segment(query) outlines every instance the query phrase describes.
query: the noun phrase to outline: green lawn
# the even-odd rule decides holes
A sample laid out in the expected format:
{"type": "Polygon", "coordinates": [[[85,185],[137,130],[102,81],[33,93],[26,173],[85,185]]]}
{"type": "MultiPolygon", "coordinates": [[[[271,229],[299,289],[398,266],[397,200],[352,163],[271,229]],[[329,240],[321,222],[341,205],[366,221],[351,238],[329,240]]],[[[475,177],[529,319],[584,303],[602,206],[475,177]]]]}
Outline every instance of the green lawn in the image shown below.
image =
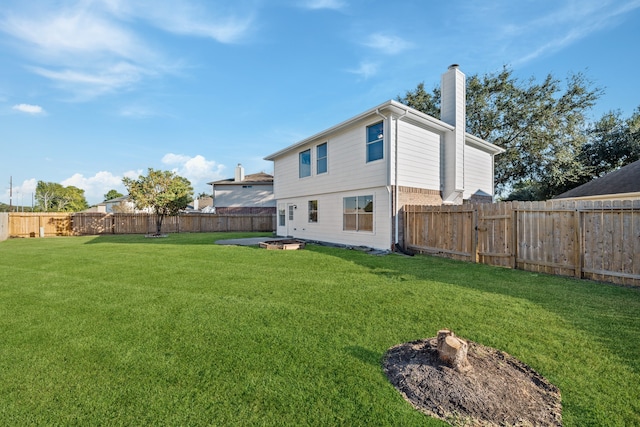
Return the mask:
{"type": "Polygon", "coordinates": [[[564,425],[640,425],[640,290],[427,257],[375,256],[356,251],[310,245],[302,251],[269,251],[255,247],[231,247],[212,244],[217,239],[241,236],[237,234],[174,234],[165,239],[146,239],[142,236],[117,236],[11,240],[0,243],[0,425],[373,425],[378,426],[445,425],[414,410],[386,380],[380,362],[389,346],[435,335],[439,328],[450,327],[460,336],[508,352],[534,368],[562,390],[564,425]]]}

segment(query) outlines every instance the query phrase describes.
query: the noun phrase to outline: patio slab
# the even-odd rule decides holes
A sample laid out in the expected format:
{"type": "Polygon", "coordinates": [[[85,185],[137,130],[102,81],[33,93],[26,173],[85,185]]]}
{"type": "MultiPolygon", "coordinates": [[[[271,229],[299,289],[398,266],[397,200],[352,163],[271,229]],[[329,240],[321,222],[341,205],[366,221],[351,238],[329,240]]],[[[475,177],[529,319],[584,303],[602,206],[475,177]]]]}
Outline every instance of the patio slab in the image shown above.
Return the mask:
{"type": "MultiPolygon", "coordinates": [[[[258,246],[261,242],[278,240],[271,237],[256,237],[254,238],[247,238],[235,239],[219,240],[214,243],[222,245],[227,245],[250,246],[258,246]]],[[[286,239],[281,239],[284,240],[286,239]]]]}

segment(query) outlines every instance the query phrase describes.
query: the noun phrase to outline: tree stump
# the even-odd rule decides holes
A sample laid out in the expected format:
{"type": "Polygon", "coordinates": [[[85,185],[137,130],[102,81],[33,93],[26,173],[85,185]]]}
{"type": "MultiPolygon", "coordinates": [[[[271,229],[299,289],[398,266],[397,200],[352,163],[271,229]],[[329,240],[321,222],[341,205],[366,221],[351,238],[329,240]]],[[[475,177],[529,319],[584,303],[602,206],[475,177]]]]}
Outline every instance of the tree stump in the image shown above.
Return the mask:
{"type": "Polygon", "coordinates": [[[466,372],[472,369],[472,367],[467,358],[468,346],[467,342],[455,336],[453,332],[447,329],[438,331],[437,340],[437,348],[439,359],[459,372],[466,372]]]}

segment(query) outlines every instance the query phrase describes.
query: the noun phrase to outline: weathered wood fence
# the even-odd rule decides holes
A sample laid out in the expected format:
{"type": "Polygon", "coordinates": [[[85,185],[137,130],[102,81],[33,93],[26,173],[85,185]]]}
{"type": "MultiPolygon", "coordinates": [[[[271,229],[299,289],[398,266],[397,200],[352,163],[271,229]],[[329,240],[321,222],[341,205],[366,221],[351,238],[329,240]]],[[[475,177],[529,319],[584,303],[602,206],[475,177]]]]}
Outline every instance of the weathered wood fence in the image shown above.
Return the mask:
{"type": "Polygon", "coordinates": [[[545,273],[634,285],[640,285],[640,200],[630,201],[580,201],[514,202],[452,206],[404,206],[405,248],[418,252],[436,254],[456,259],[545,273]]]}
{"type": "MultiPolygon", "coordinates": [[[[143,234],[156,233],[156,215],[148,214],[114,213],[19,213],[9,213],[9,236],[14,237],[40,237],[115,234],[143,234]]],[[[162,226],[162,233],[201,232],[227,232],[231,231],[254,232],[266,232],[275,231],[275,214],[249,215],[186,214],[182,215],[165,217],[162,226]]]]}
{"type": "Polygon", "coordinates": [[[0,213],[0,241],[6,240],[9,236],[9,213],[0,213]]]}

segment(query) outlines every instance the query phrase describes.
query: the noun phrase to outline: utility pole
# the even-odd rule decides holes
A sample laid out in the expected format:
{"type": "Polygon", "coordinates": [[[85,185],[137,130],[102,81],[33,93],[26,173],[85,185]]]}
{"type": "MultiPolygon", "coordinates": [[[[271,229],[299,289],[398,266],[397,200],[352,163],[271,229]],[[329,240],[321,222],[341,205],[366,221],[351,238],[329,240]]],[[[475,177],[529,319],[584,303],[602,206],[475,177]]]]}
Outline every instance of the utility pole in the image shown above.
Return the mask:
{"type": "Polygon", "coordinates": [[[10,195],[9,202],[10,200],[9,207],[9,212],[13,211],[12,210],[12,176],[10,176],[10,195]]]}

